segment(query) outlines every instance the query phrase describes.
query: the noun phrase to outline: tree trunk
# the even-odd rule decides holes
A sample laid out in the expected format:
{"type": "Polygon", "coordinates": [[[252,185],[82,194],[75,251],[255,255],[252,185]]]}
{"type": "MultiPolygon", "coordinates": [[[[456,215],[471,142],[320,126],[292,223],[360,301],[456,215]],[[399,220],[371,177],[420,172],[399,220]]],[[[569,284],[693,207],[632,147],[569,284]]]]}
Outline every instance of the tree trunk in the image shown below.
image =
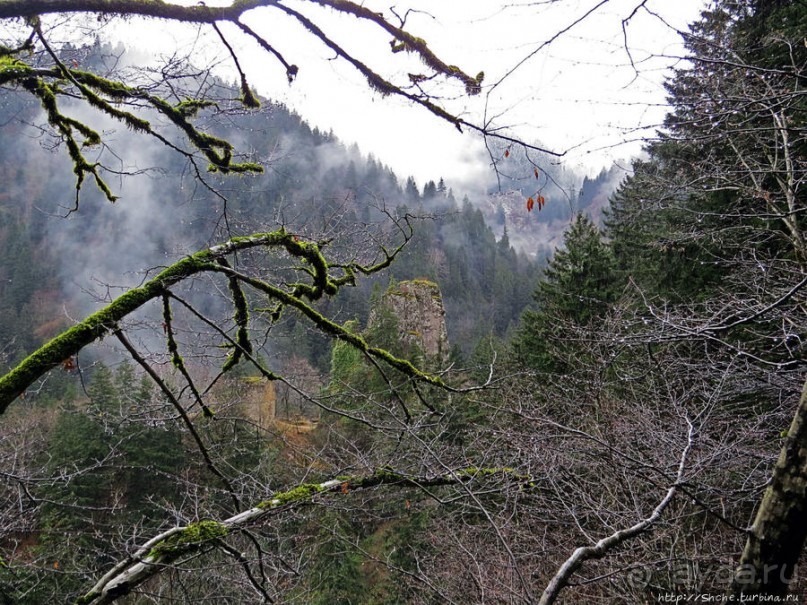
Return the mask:
{"type": "Polygon", "coordinates": [[[737,596],[754,594],[779,595],[787,593],[807,535],[807,440],[807,385],[806,383],[796,413],[789,430],[785,444],[776,463],[771,481],[764,495],[739,564],[735,572],[730,592],[737,596]]]}

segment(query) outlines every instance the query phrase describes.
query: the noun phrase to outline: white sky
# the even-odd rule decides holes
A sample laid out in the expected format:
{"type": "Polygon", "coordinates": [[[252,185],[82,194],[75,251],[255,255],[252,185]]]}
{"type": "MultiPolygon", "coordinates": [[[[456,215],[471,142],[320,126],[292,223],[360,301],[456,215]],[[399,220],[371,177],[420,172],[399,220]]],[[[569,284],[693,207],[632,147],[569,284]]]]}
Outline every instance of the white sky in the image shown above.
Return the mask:
{"type": "MultiPolygon", "coordinates": [[[[410,14],[406,29],[420,37],[448,64],[456,64],[472,76],[483,70],[486,74],[482,95],[469,100],[459,84],[437,85],[433,92],[445,96],[447,108],[478,124],[487,116],[496,116],[496,125],[508,127],[508,133],[558,151],[567,151],[566,162],[596,171],[610,160],[638,154],[641,136],[652,135],[652,126],[660,122],[664,113],[663,77],[683,52],[675,28],[682,29],[703,10],[705,0],[647,0],[627,26],[627,41],[636,69],[631,66],[622,32],[622,20],[628,17],[641,0],[611,0],[549,46],[543,48],[491,91],[491,86],[545,42],[602,1],[598,0],[518,0],[507,3],[489,0],[403,0],[397,5],[376,0],[366,0],[363,5],[388,15],[391,4],[402,15],[408,7],[429,12],[410,14]]],[[[267,9],[254,10],[246,22],[300,68],[298,79],[289,87],[283,66],[249,42],[241,47],[242,64],[253,87],[261,94],[289,105],[314,126],[332,131],[346,143],[357,142],[364,153],[372,153],[400,176],[414,175],[420,183],[443,176],[449,183],[485,169],[480,138],[468,133],[463,135],[419,106],[372,92],[358,73],[347,63],[333,60],[333,52],[307,34],[298,24],[267,9]]],[[[406,82],[407,74],[424,72],[423,66],[405,53],[390,54],[390,36],[369,23],[337,15],[306,0],[286,0],[286,4],[308,15],[344,48],[394,82],[406,82]]],[[[131,28],[135,45],[155,35],[131,28]]],[[[231,42],[245,39],[232,28],[221,27],[231,42]]],[[[222,69],[232,68],[228,58],[222,55],[222,69]]],[[[163,43],[172,44],[171,36],[160,35],[163,43]]]]}

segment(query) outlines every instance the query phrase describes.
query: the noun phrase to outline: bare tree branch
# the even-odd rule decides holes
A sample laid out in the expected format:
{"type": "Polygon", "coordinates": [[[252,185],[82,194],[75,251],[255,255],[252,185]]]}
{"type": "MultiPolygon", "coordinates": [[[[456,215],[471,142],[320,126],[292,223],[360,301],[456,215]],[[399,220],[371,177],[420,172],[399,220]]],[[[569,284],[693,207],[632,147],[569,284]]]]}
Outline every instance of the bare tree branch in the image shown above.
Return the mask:
{"type": "Polygon", "coordinates": [[[627,528],[618,531],[600,540],[596,544],[577,548],[561,567],[542,593],[539,605],[550,605],[556,601],[560,593],[569,582],[573,574],[588,560],[601,558],[607,555],[610,551],[646,531],[652,525],[659,520],[662,514],[672,501],[678,490],[678,486],[683,480],[688,455],[694,442],[694,428],[691,422],[687,420],[688,427],[686,444],[682,452],[675,480],[669,488],[664,497],[648,517],[627,528]]]}

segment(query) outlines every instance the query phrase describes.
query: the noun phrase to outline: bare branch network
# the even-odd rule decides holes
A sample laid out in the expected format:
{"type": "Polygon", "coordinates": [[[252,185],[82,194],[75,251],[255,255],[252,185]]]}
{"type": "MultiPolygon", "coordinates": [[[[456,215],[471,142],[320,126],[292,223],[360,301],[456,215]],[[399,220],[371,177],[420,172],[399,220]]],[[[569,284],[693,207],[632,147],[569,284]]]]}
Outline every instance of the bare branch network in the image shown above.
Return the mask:
{"type": "MultiPolygon", "coordinates": [[[[255,228],[155,268],[143,282],[34,349],[0,379],[0,459],[0,524],[14,551],[9,565],[0,558],[0,588],[21,586],[30,599],[45,576],[74,581],[71,595],[84,605],[110,603],[130,593],[146,599],[244,598],[322,602],[352,579],[357,555],[376,591],[395,573],[413,602],[457,602],[473,593],[481,601],[550,605],[565,595],[600,601],[656,599],[656,586],[677,588],[676,563],[695,569],[689,589],[727,590],[734,595],[785,595],[793,578],[767,578],[765,569],[792,570],[805,548],[807,389],[803,384],[807,258],[804,217],[805,147],[803,33],[733,29],[775,8],[753,0],[717,3],[686,39],[695,58],[668,85],[675,106],[658,140],[611,199],[607,239],[592,221],[578,216],[547,269],[512,343],[489,342],[493,360],[513,372],[500,380],[481,345],[473,353],[475,368],[457,371],[428,369],[425,354],[397,355],[391,347],[403,339],[390,322],[373,333],[322,309],[361,277],[376,275],[404,256],[415,234],[408,214],[393,222],[390,236],[363,239],[377,250],[371,261],[343,260],[325,237],[308,236],[291,228],[255,228]],[[132,367],[113,379],[99,370],[78,405],[42,411],[43,427],[27,423],[24,395],[56,368],[81,373],[75,358],[84,348],[112,335],[150,384],[136,390],[132,367]],[[262,346],[288,316],[335,343],[328,386],[312,381],[308,392],[262,357],[262,346]],[[305,433],[302,421],[264,425],[239,413],[248,385],[284,388],[323,413],[322,429],[305,433]],[[114,525],[109,520],[136,498],[120,486],[159,466],[146,480],[169,485],[165,493],[148,492],[149,514],[114,525]],[[63,575],[44,542],[36,552],[24,539],[36,532],[41,514],[73,569],[63,575]],[[160,354],[132,338],[134,319],[149,304],[159,312],[149,329],[158,336],[160,354]],[[725,585],[697,571],[698,565],[728,566],[741,555],[725,585]],[[186,295],[194,287],[215,292],[219,305],[213,312],[186,295]],[[74,530],[67,513],[77,513],[92,531],[74,530]],[[191,451],[180,469],[164,457],[191,451]],[[204,374],[193,366],[194,355],[206,362],[204,374]],[[630,573],[641,567],[643,584],[630,573]]],[[[485,81],[436,56],[392,8],[388,17],[346,0],[242,0],[220,7],[166,4],[157,0],[10,0],[0,3],[10,34],[0,50],[0,85],[34,98],[73,163],[76,207],[85,180],[92,180],[107,201],[117,200],[103,164],[90,160],[87,150],[104,144],[104,132],[71,115],[71,103],[81,103],[181,154],[203,179],[198,161],[219,174],[257,174],[263,167],[199,123],[218,101],[160,83],[150,86],[65,61],[48,18],[83,12],[110,20],[131,15],[197,24],[213,31],[237,71],[239,106],[248,110],[260,105],[237,51],[248,40],[283,67],[290,84],[302,69],[252,23],[283,14],[360,73],[374,92],[408,100],[450,124],[510,143],[516,140],[451,113],[421,86],[427,78],[458,82],[466,95],[480,95],[485,81]],[[341,46],[308,7],[344,14],[390,37],[389,52],[418,56],[426,72],[396,83],[341,46]]],[[[609,1],[597,0],[559,36],[609,1]]],[[[629,19],[650,3],[636,1],[629,19]]],[[[804,9],[784,1],[775,10],[804,9]]]]}

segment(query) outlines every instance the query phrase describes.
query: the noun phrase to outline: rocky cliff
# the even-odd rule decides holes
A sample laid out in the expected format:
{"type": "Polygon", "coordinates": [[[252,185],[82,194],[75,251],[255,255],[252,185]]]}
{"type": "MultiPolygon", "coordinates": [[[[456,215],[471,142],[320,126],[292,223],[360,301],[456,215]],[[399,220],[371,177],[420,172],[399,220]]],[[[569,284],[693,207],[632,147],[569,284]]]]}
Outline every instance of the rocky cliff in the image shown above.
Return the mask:
{"type": "Polygon", "coordinates": [[[377,305],[371,312],[369,323],[370,331],[385,317],[391,317],[397,332],[397,339],[404,353],[417,351],[423,355],[428,365],[435,361],[438,366],[444,366],[448,359],[449,347],[442,296],[438,285],[431,281],[420,279],[395,283],[386,291],[377,305]]]}

